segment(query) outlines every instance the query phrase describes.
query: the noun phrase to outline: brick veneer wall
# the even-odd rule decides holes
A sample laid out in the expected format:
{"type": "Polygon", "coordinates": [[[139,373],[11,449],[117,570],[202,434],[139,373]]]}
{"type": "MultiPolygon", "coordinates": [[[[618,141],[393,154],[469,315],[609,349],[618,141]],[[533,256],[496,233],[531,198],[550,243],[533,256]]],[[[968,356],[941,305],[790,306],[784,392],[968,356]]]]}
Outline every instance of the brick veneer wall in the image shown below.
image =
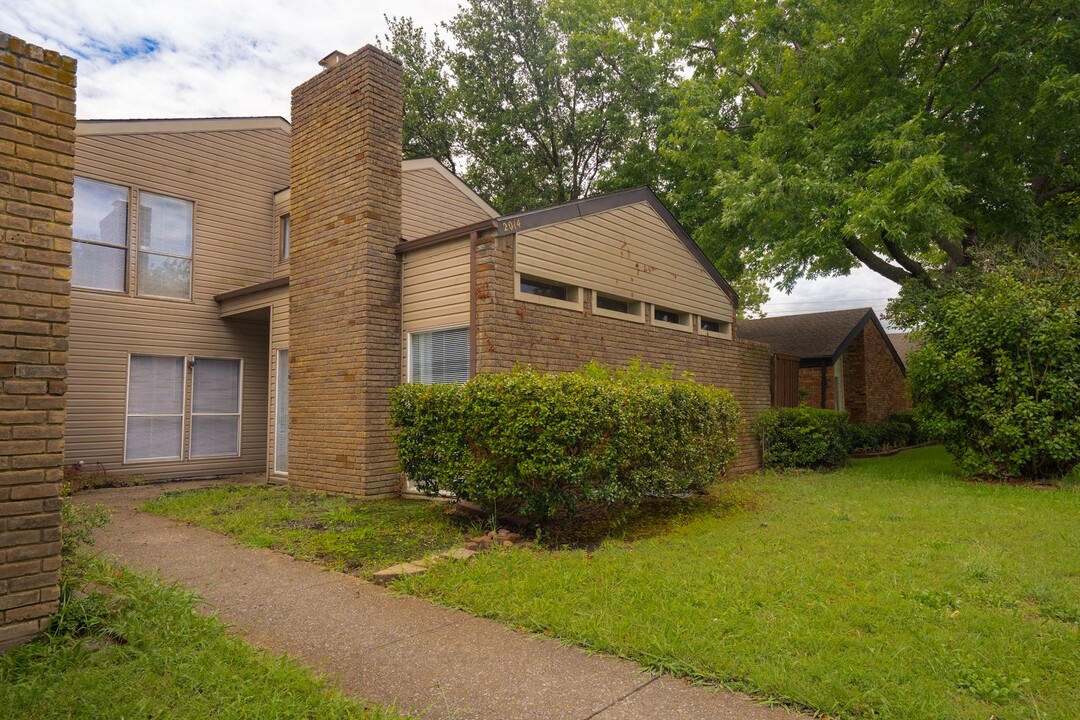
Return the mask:
{"type": "Polygon", "coordinates": [[[395,469],[397,461],[387,421],[389,389],[400,382],[400,263],[394,249],[401,236],[402,68],[400,62],[377,48],[368,45],[292,91],[289,483],[303,487],[368,496],[396,494],[400,478],[395,469]]]}
{"type": "Polygon", "coordinates": [[[866,422],[877,422],[885,420],[894,412],[911,407],[906,377],[880,333],[868,325],[864,330],[864,360],[866,383],[866,422]]]}
{"type": "MultiPolygon", "coordinates": [[[[475,354],[477,371],[510,369],[517,363],[527,363],[546,371],[571,371],[594,359],[608,364],[624,365],[636,357],[655,365],[672,364],[678,372],[693,371],[698,381],[731,389],[747,421],[771,405],[771,349],[765,344],[746,341],[732,341],[590,314],[591,295],[586,291],[585,312],[514,300],[513,244],[516,236],[509,235],[497,238],[491,236],[480,238],[476,246],[476,313],[475,354]]],[[[739,473],[760,468],[760,448],[745,425],[739,437],[739,454],[731,469],[739,473]]]]}
{"type": "Polygon", "coordinates": [[[71,220],[74,156],[75,60],[0,33],[0,248],[0,510],[0,652],[16,646],[43,629],[58,604],[61,536],[59,492],[62,470],[70,284],[71,220]]]}

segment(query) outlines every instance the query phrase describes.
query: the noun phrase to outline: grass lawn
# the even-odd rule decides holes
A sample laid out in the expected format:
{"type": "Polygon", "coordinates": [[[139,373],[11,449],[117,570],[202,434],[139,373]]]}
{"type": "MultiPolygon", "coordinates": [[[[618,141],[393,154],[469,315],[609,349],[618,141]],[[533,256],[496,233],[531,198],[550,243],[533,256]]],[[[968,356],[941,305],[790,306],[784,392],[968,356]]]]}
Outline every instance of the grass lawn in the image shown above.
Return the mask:
{"type": "Polygon", "coordinates": [[[718,487],[711,503],[694,503],[668,532],[651,538],[608,540],[593,551],[524,549],[483,554],[469,562],[441,563],[426,575],[398,583],[399,589],[599,651],[635,659],[644,665],[844,718],[1053,718],[1075,720],[1080,706],[1080,488],[1048,489],[972,483],[961,479],[941,448],[924,448],[887,458],[858,461],[832,474],[762,474],[718,487]]]}
{"type": "Polygon", "coordinates": [[[317,561],[334,569],[367,576],[390,565],[415,559],[460,545],[464,539],[478,531],[477,523],[457,515],[448,504],[406,500],[366,501],[264,485],[260,486],[218,488],[167,493],[143,506],[144,510],[209,529],[236,538],[245,545],[272,548],[302,559],[317,561]]]}
{"type": "Polygon", "coordinates": [[[287,718],[385,720],[402,717],[391,710],[365,707],[341,695],[289,660],[253,648],[228,633],[219,621],[196,612],[193,594],[95,560],[86,566],[84,578],[98,589],[80,598],[67,595],[50,633],[0,658],[0,718],[13,720],[63,718],[161,718],[201,720],[208,718],[287,718]]]}

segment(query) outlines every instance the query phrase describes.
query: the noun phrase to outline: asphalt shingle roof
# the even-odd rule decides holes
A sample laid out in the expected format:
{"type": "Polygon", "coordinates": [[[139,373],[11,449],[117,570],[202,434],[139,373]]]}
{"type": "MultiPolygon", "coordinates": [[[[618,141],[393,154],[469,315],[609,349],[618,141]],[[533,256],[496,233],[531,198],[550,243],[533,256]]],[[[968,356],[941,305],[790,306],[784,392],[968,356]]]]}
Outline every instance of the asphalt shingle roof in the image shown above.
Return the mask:
{"type": "Polygon", "coordinates": [[[854,309],[743,320],[738,323],[738,336],[743,339],[769,343],[774,353],[794,355],[804,359],[815,358],[831,358],[852,332],[869,314],[873,314],[873,308],[859,308],[854,309]]]}

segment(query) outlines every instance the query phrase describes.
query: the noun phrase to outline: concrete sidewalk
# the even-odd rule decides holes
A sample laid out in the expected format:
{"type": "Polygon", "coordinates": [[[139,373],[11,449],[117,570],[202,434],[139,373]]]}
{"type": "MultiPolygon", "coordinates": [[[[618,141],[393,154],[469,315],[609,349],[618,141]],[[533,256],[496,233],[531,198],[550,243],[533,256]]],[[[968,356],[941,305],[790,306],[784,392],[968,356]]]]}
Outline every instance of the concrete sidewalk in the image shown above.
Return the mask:
{"type": "Polygon", "coordinates": [[[524,720],[544,718],[575,720],[621,720],[633,718],[668,718],[674,720],[790,720],[796,716],[782,709],[761,706],[742,695],[693,686],[674,678],[644,673],[634,662],[588,654],[552,640],[517,632],[497,623],[409,597],[401,597],[370,583],[268,550],[244,548],[224,536],[136,510],[141,503],[169,489],[221,483],[179,483],[83,492],[76,497],[80,503],[103,503],[113,511],[112,523],[98,531],[95,550],[127,566],[144,571],[158,570],[164,579],[177,582],[201,595],[214,613],[252,643],[274,652],[287,653],[335,682],[345,693],[381,704],[392,704],[421,718],[524,720]]]}

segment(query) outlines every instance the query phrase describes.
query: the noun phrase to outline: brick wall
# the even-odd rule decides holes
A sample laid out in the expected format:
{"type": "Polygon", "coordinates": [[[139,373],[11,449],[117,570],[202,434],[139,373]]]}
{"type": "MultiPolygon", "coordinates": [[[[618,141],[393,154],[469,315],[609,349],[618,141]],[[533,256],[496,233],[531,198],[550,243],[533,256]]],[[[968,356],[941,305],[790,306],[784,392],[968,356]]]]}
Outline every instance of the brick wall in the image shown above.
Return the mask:
{"type": "MultiPolygon", "coordinates": [[[[571,371],[594,359],[608,364],[623,365],[636,357],[655,365],[672,364],[678,372],[693,371],[699,381],[731,389],[747,421],[771,405],[771,351],[767,345],[745,341],[732,341],[590,314],[591,296],[586,292],[584,313],[514,299],[513,235],[480,238],[476,247],[476,323],[475,354],[477,371],[511,369],[515,363],[527,363],[546,371],[571,371]]],[[[732,469],[742,472],[760,468],[760,449],[746,426],[739,437],[739,452],[732,469]]]]}
{"type": "Polygon", "coordinates": [[[0,33],[0,248],[0,510],[0,652],[16,646],[43,629],[58,603],[61,535],[59,485],[62,475],[71,244],[71,205],[74,160],[75,60],[0,33]]]}
{"type": "Polygon", "coordinates": [[[829,366],[825,368],[826,379],[825,400],[825,405],[822,405],[821,380],[822,369],[817,367],[811,368],[799,368],[799,388],[805,395],[801,399],[801,404],[813,408],[820,408],[835,409],[835,393],[833,369],[829,366]]]}
{"type": "Polygon", "coordinates": [[[908,393],[906,377],[881,335],[868,325],[864,331],[864,358],[866,385],[866,422],[877,422],[886,420],[891,413],[912,407],[908,393]]]}
{"type": "Polygon", "coordinates": [[[387,421],[389,389],[400,382],[400,263],[394,249],[401,236],[402,69],[398,60],[369,45],[293,90],[292,100],[289,482],[297,486],[368,496],[396,494],[401,479],[387,421]]]}

